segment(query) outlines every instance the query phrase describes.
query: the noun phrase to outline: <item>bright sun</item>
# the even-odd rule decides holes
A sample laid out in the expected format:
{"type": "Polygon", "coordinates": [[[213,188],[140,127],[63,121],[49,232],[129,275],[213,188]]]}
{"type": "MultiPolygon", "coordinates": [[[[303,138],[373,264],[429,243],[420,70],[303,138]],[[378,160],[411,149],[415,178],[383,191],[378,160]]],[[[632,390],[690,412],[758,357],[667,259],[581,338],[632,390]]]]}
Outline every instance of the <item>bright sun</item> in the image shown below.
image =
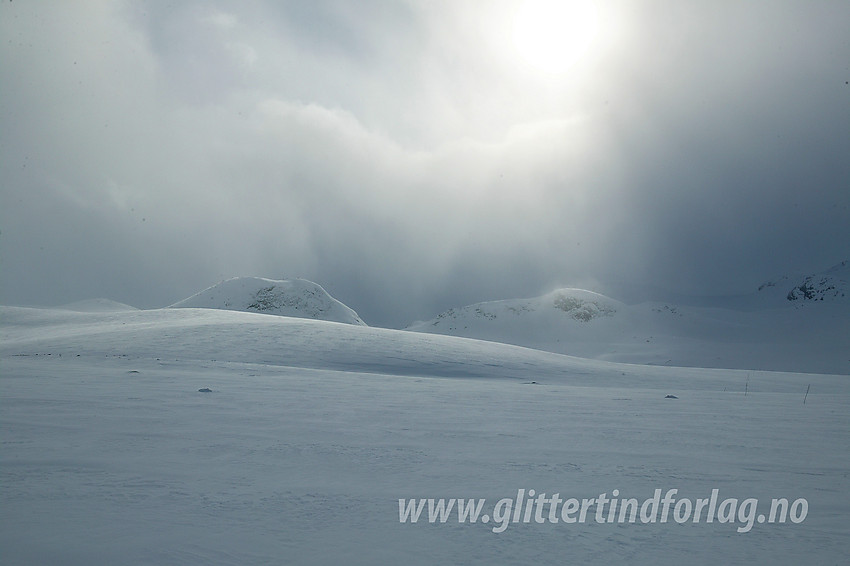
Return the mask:
{"type": "Polygon", "coordinates": [[[565,72],[586,53],[597,33],[597,10],[592,0],[528,0],[519,9],[514,22],[513,37],[514,45],[524,60],[534,67],[545,72],[555,74],[565,72]]]}

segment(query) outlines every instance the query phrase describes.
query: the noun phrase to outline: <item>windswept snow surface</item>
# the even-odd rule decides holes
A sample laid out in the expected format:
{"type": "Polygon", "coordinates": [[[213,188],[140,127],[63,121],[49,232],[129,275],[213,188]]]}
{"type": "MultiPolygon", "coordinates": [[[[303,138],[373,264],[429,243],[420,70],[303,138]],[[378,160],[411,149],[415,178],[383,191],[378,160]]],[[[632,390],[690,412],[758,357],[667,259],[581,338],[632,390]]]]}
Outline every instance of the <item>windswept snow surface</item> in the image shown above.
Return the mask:
{"type": "Polygon", "coordinates": [[[252,312],[338,322],[359,325],[365,325],[356,312],[331,296],[318,284],[302,279],[276,280],[251,277],[239,277],[223,281],[173,305],[170,307],[207,308],[252,312]]]}
{"type": "Polygon", "coordinates": [[[208,309],[176,309],[99,313],[4,307],[0,309],[0,561],[4,564],[329,564],[718,564],[840,564],[850,552],[850,434],[850,387],[846,376],[639,366],[587,360],[489,342],[303,319],[208,309]],[[482,513],[490,513],[498,499],[515,497],[519,488],[579,500],[618,490],[622,498],[650,499],[656,489],[678,489],[677,498],[706,498],[717,488],[721,498],[760,498],[760,513],[772,498],[807,499],[809,513],[801,524],[754,524],[750,532],[738,533],[741,522],[597,524],[592,511],[586,523],[512,523],[499,535],[491,523],[459,523],[455,514],[446,523],[399,523],[399,498],[488,498],[482,513]]]}
{"type": "Polygon", "coordinates": [[[647,302],[629,305],[599,294],[577,289],[562,289],[540,297],[486,302],[447,311],[428,321],[415,323],[407,330],[489,340],[594,359],[641,364],[850,374],[850,293],[846,293],[846,263],[821,274],[793,280],[800,283],[794,287],[785,277],[778,283],[765,284],[757,294],[731,302],[736,306],[696,306],[658,302],[647,302]]]}

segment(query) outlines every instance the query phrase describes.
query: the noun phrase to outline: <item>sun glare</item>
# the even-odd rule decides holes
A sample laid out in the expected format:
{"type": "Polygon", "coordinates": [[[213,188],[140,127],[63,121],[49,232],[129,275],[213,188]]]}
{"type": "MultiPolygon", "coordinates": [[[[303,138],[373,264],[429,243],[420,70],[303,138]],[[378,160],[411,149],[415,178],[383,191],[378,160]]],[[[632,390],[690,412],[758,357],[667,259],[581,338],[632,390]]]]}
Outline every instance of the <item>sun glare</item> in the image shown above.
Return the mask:
{"type": "Polygon", "coordinates": [[[532,66],[547,73],[563,73],[575,64],[589,49],[597,33],[597,12],[594,3],[590,0],[528,0],[519,8],[514,22],[513,35],[514,46],[525,61],[532,66]]]}

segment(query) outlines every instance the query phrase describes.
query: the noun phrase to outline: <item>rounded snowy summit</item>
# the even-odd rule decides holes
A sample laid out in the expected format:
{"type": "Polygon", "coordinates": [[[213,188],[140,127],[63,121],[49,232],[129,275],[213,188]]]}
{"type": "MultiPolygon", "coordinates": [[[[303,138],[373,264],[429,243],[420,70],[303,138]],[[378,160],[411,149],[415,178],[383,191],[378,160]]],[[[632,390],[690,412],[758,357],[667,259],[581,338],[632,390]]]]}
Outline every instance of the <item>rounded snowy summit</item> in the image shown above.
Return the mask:
{"type": "Polygon", "coordinates": [[[366,326],[356,312],[331,296],[319,284],[303,279],[275,280],[251,277],[239,277],[223,281],[170,306],[174,308],[208,308],[251,312],[338,322],[366,326]]]}

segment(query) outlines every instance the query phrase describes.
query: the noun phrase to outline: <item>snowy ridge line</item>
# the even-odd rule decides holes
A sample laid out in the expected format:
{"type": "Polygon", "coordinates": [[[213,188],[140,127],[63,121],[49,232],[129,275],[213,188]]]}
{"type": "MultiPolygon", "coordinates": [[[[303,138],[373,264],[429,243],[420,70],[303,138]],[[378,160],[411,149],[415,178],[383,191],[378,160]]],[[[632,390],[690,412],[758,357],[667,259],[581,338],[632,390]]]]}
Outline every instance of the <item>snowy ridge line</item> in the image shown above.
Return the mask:
{"type": "Polygon", "coordinates": [[[42,354],[63,355],[63,360],[86,359],[96,356],[143,360],[155,365],[178,360],[202,364],[243,363],[269,367],[322,369],[342,372],[425,377],[505,378],[533,385],[558,384],[590,386],[611,386],[740,391],[748,384],[749,391],[804,393],[803,379],[813,386],[813,394],[842,390],[837,382],[847,378],[831,375],[648,366],[583,359],[494,342],[303,319],[208,309],[167,309],[98,314],[0,306],[0,354],[9,361],[42,354]]]}
{"type": "Polygon", "coordinates": [[[541,373],[583,375],[593,374],[585,360],[495,343],[441,336],[426,336],[402,331],[287,317],[270,317],[257,314],[209,309],[165,309],[104,314],[90,313],[69,313],[19,307],[0,307],[0,334],[2,355],[26,356],[43,351],[73,356],[81,351],[91,354],[109,356],[119,354],[136,358],[242,362],[267,365],[375,373],[401,373],[405,375],[484,377],[508,376],[512,373],[527,374],[529,368],[537,368],[541,373]],[[30,315],[39,321],[33,327],[30,315]],[[73,319],[77,317],[81,324],[73,325],[73,319]]]}
{"type": "Polygon", "coordinates": [[[816,294],[812,285],[804,287],[807,296],[817,297],[830,292],[833,300],[805,299],[790,301],[772,291],[755,294],[734,308],[730,305],[699,306],[648,301],[634,304],[626,304],[593,292],[579,289],[560,289],[535,298],[492,301],[447,310],[431,320],[416,322],[406,329],[411,331],[482,339],[597,360],[683,367],[748,368],[761,370],[850,374],[850,356],[846,355],[846,344],[850,336],[846,320],[850,313],[850,302],[837,294],[841,269],[836,269],[816,281],[823,283],[821,295],[816,294]]]}

